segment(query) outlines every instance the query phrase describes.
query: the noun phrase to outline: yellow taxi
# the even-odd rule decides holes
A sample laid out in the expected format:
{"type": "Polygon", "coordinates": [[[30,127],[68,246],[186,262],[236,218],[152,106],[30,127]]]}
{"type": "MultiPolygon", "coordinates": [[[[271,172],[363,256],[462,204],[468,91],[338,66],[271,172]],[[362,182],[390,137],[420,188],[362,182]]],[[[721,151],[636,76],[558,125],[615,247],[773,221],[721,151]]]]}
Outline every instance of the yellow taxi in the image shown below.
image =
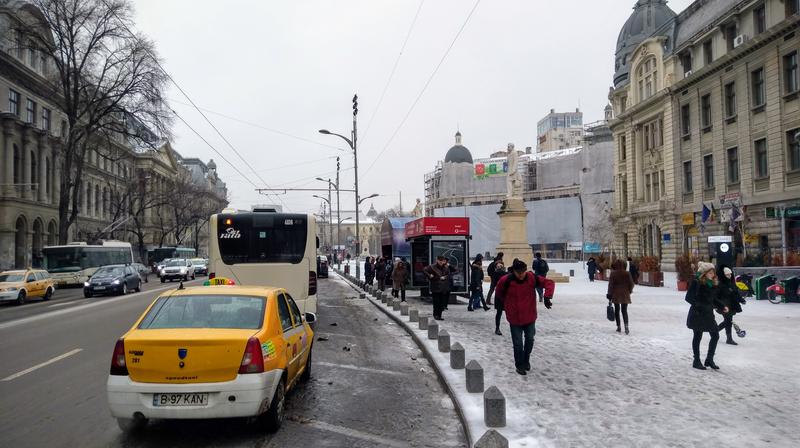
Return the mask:
{"type": "Polygon", "coordinates": [[[284,420],[285,394],[300,381],[310,377],[314,313],[301,314],[292,297],[283,288],[236,286],[230,280],[219,278],[207,281],[208,286],[189,287],[166,291],[155,300],[127,333],[118,340],[114,349],[107,385],[107,394],[111,412],[123,431],[142,429],[150,418],[171,419],[196,419],[258,416],[268,430],[276,431],[284,420]]]}
{"type": "Polygon", "coordinates": [[[13,301],[19,305],[23,304],[30,298],[41,298],[45,301],[49,300],[53,295],[55,290],[55,283],[48,272],[44,270],[32,269],[25,269],[23,270],[11,270],[0,273],[0,301],[13,301]]]}

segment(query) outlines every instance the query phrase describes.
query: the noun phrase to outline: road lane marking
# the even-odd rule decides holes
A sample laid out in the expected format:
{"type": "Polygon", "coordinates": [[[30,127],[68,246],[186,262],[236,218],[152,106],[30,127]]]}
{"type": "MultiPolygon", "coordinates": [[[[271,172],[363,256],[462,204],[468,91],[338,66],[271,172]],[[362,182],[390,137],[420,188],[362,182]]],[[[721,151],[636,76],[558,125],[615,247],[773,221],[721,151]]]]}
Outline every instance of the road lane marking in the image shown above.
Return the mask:
{"type": "Polygon", "coordinates": [[[376,373],[392,375],[404,375],[403,373],[392,371],[359,366],[333,363],[317,361],[314,361],[316,365],[320,365],[338,368],[376,373]]]}
{"type": "Polygon", "coordinates": [[[81,300],[76,300],[68,302],[59,303],[51,304],[53,305],[48,305],[47,308],[54,308],[69,305],[73,305],[79,303],[83,303],[88,301],[88,299],[79,299],[81,300]]]}
{"type": "MultiPolygon", "coordinates": [[[[37,315],[14,320],[0,324],[0,330],[2,330],[37,321],[66,314],[72,313],[99,306],[120,302],[144,294],[149,294],[162,292],[169,289],[178,288],[173,285],[171,286],[166,286],[154,289],[108,299],[104,299],[100,301],[88,303],[71,308],[55,310],[37,315]]],[[[190,285],[192,286],[200,286],[199,285],[190,285]]]]}
{"type": "Polygon", "coordinates": [[[403,448],[411,446],[408,442],[405,442],[386,438],[376,435],[345,427],[331,424],[319,421],[312,421],[304,425],[318,429],[343,435],[348,437],[355,438],[375,443],[379,446],[385,446],[390,447],[403,448]]]}
{"type": "Polygon", "coordinates": [[[4,378],[0,381],[10,381],[32,372],[36,370],[59,361],[76,354],[82,351],[84,349],[78,348],[39,364],[4,378]]]}

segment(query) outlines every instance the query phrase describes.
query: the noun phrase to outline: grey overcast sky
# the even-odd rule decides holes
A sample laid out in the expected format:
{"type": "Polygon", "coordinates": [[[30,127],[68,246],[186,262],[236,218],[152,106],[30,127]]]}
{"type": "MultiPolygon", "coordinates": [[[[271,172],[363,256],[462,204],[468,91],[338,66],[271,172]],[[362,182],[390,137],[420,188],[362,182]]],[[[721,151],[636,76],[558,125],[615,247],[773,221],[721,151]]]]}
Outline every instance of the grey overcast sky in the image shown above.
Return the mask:
{"type": "MultiPolygon", "coordinates": [[[[404,210],[412,209],[415,198],[424,198],[423,177],[453,144],[457,128],[474,157],[484,157],[512,142],[520,149],[535,145],[537,121],[552,108],[565,112],[580,106],[586,122],[601,120],[612,80],[615,44],[620,29],[630,14],[636,0],[482,0],[429,86],[396,137],[389,142],[475,4],[475,0],[425,0],[380,109],[375,110],[421,0],[135,0],[137,29],[153,39],[168,71],[198,106],[213,112],[206,114],[248,163],[238,158],[173,85],[168,93],[173,109],[259,187],[266,181],[271,187],[327,188],[314,177],[335,177],[335,156],[342,156],[342,188],[353,188],[353,157],[336,137],[317,134],[323,127],[348,136],[351,125],[351,97],[359,93],[359,169],[361,196],[377,193],[383,196],[364,202],[381,210],[397,204],[401,190],[404,210]]],[[[215,160],[220,175],[229,187],[232,206],[249,209],[254,203],[280,203],[277,198],[257,195],[253,186],[180,122],[176,122],[174,146],[183,156],[215,160]]],[[[320,211],[320,201],[309,192],[293,192],[279,197],[290,211],[320,211]]],[[[677,13],[689,5],[692,0],[671,0],[668,4],[677,13]]],[[[352,194],[342,194],[342,209],[354,209],[352,194]]]]}

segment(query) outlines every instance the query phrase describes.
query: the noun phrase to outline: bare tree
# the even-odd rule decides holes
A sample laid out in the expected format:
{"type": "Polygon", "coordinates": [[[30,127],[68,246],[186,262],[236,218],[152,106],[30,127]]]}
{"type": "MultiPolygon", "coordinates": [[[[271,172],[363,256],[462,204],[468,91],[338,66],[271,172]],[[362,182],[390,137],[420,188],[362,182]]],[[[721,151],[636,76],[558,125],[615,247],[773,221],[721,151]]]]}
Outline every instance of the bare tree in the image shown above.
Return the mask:
{"type": "Polygon", "coordinates": [[[130,0],[31,0],[40,9],[53,36],[53,43],[49,53],[53,55],[55,70],[53,82],[62,97],[62,108],[68,120],[60,159],[59,238],[61,244],[66,243],[70,227],[74,224],[79,212],[79,181],[83,173],[87,152],[92,149],[105,153],[115,142],[126,144],[153,144],[158,137],[167,135],[170,122],[169,109],[162,94],[168,78],[161,69],[152,42],[140,36],[132,34],[133,14],[130,0]]]}

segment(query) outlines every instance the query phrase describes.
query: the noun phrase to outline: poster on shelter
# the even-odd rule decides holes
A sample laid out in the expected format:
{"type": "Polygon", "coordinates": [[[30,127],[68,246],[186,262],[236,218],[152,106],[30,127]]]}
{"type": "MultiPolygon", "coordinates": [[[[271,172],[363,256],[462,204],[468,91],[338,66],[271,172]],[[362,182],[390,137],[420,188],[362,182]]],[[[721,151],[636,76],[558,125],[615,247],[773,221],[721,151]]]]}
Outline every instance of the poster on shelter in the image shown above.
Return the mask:
{"type": "Polygon", "coordinates": [[[435,240],[431,242],[431,260],[436,260],[438,256],[444,256],[448,261],[451,268],[453,283],[452,293],[457,293],[466,292],[467,288],[467,268],[468,264],[467,255],[467,241],[437,241],[435,240]]]}

